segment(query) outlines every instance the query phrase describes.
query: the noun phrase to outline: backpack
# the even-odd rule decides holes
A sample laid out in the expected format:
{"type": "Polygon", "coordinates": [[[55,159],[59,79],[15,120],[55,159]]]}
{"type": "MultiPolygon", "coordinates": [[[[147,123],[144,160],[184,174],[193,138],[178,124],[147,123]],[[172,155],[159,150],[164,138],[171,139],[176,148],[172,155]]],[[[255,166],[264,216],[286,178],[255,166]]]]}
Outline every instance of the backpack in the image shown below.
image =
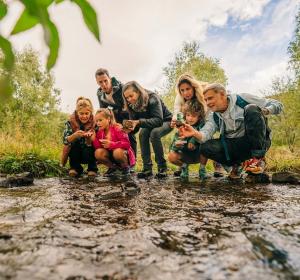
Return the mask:
{"type": "MultiPolygon", "coordinates": [[[[224,126],[224,130],[221,132],[220,133],[220,139],[222,144],[224,148],[226,159],[228,162],[230,159],[230,158],[227,146],[224,135],[225,128],[224,126]]],[[[241,108],[243,109],[250,103],[248,102],[239,95],[237,95],[236,103],[235,104],[241,108]]],[[[264,118],[266,123],[266,138],[270,141],[271,130],[268,125],[268,119],[266,118],[264,118]]],[[[217,126],[219,127],[219,122],[220,118],[214,111],[213,116],[213,118],[217,126]]]]}

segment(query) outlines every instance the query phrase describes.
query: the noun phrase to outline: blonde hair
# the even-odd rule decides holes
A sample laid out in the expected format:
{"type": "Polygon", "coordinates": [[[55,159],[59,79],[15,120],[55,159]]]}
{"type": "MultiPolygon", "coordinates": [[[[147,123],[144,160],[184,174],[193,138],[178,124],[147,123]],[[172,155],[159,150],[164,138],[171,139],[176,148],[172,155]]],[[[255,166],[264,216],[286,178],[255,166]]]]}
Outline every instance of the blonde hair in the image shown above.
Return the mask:
{"type": "Polygon", "coordinates": [[[92,113],[93,113],[93,106],[91,100],[88,98],[82,97],[82,96],[78,98],[76,102],[76,112],[77,112],[83,109],[87,109],[88,110],[92,113]]]}
{"type": "Polygon", "coordinates": [[[186,103],[180,92],[179,87],[184,83],[186,83],[190,85],[194,90],[194,95],[200,106],[199,108],[201,112],[201,117],[205,118],[204,117],[207,110],[206,104],[204,98],[204,94],[203,96],[204,89],[208,84],[207,82],[199,81],[198,81],[192,76],[188,74],[184,74],[179,77],[177,81],[175,91],[176,89],[176,93],[180,98],[182,106],[186,103]]]}
{"type": "Polygon", "coordinates": [[[103,114],[104,118],[109,119],[110,119],[110,123],[111,125],[115,125],[116,123],[115,117],[113,111],[111,109],[105,108],[101,108],[97,110],[95,116],[98,114],[103,114]]]}

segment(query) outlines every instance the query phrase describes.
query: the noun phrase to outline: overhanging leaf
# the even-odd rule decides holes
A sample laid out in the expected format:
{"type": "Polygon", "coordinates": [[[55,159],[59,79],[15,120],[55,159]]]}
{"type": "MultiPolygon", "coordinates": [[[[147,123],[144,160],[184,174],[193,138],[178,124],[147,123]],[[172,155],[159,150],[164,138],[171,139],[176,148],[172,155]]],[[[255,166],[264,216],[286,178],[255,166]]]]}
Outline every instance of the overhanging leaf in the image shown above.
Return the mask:
{"type": "Polygon", "coordinates": [[[43,25],[45,34],[45,39],[48,45],[49,49],[49,53],[47,63],[47,69],[50,70],[55,64],[58,56],[59,44],[60,44],[59,39],[59,35],[56,27],[54,23],[49,20],[47,23],[48,24],[43,25]]]}
{"type": "Polygon", "coordinates": [[[12,68],[14,63],[14,53],[13,53],[11,44],[7,39],[0,35],[0,47],[2,50],[5,58],[3,63],[4,67],[7,71],[11,71],[12,68]]]}
{"type": "Polygon", "coordinates": [[[7,13],[7,6],[4,2],[3,0],[0,0],[0,21],[7,13]]]}
{"type": "Polygon", "coordinates": [[[25,9],[16,23],[11,33],[11,35],[17,34],[17,33],[25,31],[33,27],[39,23],[39,20],[35,17],[31,16],[28,12],[29,11],[25,9]]]}
{"type": "Polygon", "coordinates": [[[89,29],[94,35],[97,40],[100,41],[100,35],[98,23],[97,19],[97,15],[94,9],[87,0],[70,0],[73,2],[77,4],[81,10],[83,18],[86,24],[86,25],[89,29]]]}

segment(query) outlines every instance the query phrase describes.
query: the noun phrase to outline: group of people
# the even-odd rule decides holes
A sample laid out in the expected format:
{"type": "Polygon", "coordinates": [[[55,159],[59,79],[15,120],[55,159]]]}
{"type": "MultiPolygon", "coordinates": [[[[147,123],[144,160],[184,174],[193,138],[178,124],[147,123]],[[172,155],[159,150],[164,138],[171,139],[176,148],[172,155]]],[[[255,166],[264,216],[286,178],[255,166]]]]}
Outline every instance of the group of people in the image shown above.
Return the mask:
{"type": "Polygon", "coordinates": [[[215,169],[214,176],[222,176],[221,167],[225,168],[231,179],[240,178],[243,170],[255,174],[263,173],[265,168],[265,155],[271,144],[271,137],[266,115],[281,113],[283,106],[279,101],[272,99],[259,97],[248,94],[228,94],[224,86],[218,83],[209,83],[197,81],[194,77],[187,74],[180,76],[175,86],[176,92],[173,115],[168,109],[158,94],[144,88],[137,82],[133,81],[123,84],[114,77],[111,77],[106,69],[101,68],[96,71],[95,76],[98,87],[97,95],[99,102],[99,108],[94,114],[92,102],[88,98],[82,97],[77,98],[75,110],[66,123],[63,138],[64,146],[61,160],[64,166],[69,158],[70,169],[68,174],[73,177],[80,176],[83,172],[82,164],[87,164],[88,176],[96,176],[98,171],[97,164],[102,164],[108,167],[103,176],[112,176],[118,173],[127,175],[134,170],[137,154],[137,144],[135,135],[139,132],[139,140],[143,169],[137,173],[138,178],[146,178],[153,175],[152,169],[151,144],[157,166],[157,178],[167,177],[167,163],[162,142],[162,138],[175,129],[177,130],[173,139],[168,156],[169,161],[178,166],[178,170],[173,174],[184,179],[189,176],[189,164],[199,163],[199,177],[204,180],[207,176],[206,171],[206,164],[208,159],[213,160],[215,169]]]}

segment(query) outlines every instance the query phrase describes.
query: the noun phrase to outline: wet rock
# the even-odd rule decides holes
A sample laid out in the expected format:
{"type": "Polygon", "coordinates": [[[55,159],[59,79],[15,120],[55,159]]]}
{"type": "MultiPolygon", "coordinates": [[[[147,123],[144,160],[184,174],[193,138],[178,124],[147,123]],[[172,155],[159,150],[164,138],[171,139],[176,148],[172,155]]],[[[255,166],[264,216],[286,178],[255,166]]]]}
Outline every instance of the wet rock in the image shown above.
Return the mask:
{"type": "Polygon", "coordinates": [[[104,192],[100,195],[98,197],[99,200],[106,200],[120,198],[124,196],[125,194],[125,193],[119,190],[109,190],[111,191],[104,192]]]}
{"type": "Polygon", "coordinates": [[[252,174],[248,174],[248,175],[245,179],[246,183],[254,183],[252,184],[261,183],[270,183],[270,176],[266,173],[261,173],[263,174],[258,174],[256,175],[252,174]]]}
{"type": "Polygon", "coordinates": [[[29,186],[33,184],[34,179],[31,173],[29,172],[26,172],[22,173],[13,175],[9,175],[6,179],[0,181],[0,187],[14,187],[29,186]]]}
{"type": "Polygon", "coordinates": [[[295,184],[299,184],[300,182],[300,174],[291,172],[277,172],[272,175],[272,182],[277,183],[284,183],[295,184]]]}

